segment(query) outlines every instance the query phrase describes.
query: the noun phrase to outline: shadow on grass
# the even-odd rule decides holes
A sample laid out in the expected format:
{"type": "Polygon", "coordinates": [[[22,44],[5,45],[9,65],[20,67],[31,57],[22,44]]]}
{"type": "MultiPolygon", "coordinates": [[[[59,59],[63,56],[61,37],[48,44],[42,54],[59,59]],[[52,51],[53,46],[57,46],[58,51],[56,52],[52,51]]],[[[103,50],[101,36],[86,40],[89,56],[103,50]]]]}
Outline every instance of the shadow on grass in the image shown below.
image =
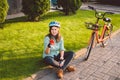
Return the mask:
{"type": "MultiPolygon", "coordinates": [[[[4,29],[5,26],[3,25],[10,23],[24,22],[35,22],[33,21],[28,21],[27,16],[21,16],[23,17],[19,17],[11,19],[7,19],[4,23],[0,24],[0,29],[4,29]]],[[[41,16],[39,21],[43,21],[48,19],[60,17],[65,16],[61,11],[56,11],[52,12],[49,12],[43,16],[41,16]]]]}
{"type": "MultiPolygon", "coordinates": [[[[34,55],[31,55],[34,54],[33,51],[32,54],[29,54],[30,53],[25,53],[21,56],[25,56],[23,57],[22,58],[18,56],[11,50],[6,51],[2,50],[1,52],[0,50],[0,78],[6,80],[6,79],[15,80],[21,80],[21,76],[23,78],[29,77],[27,76],[31,76],[31,74],[35,73],[44,68],[44,66],[46,66],[41,57],[38,56],[37,58],[36,56],[34,57],[34,55]],[[5,56],[6,56],[10,58],[6,60],[5,61],[5,57],[4,58],[3,60],[3,56],[5,56]],[[3,54],[7,52],[10,52],[9,56],[8,54],[3,54]],[[29,56],[33,56],[33,57],[29,57],[29,56]]],[[[86,43],[83,43],[79,44],[66,44],[70,46],[70,49],[73,49],[74,46],[76,50],[77,48],[78,50],[78,47],[83,45],[86,43]]],[[[46,74],[48,73],[47,71],[46,74]]]]}
{"type": "MultiPolygon", "coordinates": [[[[60,17],[65,15],[61,12],[59,11],[55,11],[53,12],[49,12],[43,16],[40,17],[40,21],[41,21],[52,18],[56,17],[60,17]]],[[[22,22],[35,22],[33,21],[28,21],[27,16],[22,16],[24,17],[20,17],[6,20],[4,24],[9,23],[22,22]]]]}
{"type": "Polygon", "coordinates": [[[23,78],[24,77],[30,76],[32,74],[38,71],[39,70],[41,69],[39,68],[45,64],[41,61],[43,60],[40,60],[40,57],[30,57],[28,58],[21,58],[8,60],[4,60],[0,59],[0,74],[1,72],[0,77],[2,79],[8,79],[12,80],[12,79],[16,80],[17,77],[17,80],[21,77],[23,78]]]}
{"type": "Polygon", "coordinates": [[[40,20],[45,20],[57,17],[61,17],[65,15],[61,12],[59,11],[52,11],[54,12],[50,12],[43,16],[42,15],[40,20]]]}
{"type": "Polygon", "coordinates": [[[4,24],[8,23],[12,23],[21,22],[27,22],[27,16],[24,16],[15,18],[9,19],[7,19],[4,24]]]}
{"type": "Polygon", "coordinates": [[[27,20],[26,16],[22,16],[24,17],[20,17],[11,19],[6,20],[5,22],[0,24],[0,29],[4,29],[5,28],[5,24],[12,23],[23,22],[27,22],[27,20]]]}

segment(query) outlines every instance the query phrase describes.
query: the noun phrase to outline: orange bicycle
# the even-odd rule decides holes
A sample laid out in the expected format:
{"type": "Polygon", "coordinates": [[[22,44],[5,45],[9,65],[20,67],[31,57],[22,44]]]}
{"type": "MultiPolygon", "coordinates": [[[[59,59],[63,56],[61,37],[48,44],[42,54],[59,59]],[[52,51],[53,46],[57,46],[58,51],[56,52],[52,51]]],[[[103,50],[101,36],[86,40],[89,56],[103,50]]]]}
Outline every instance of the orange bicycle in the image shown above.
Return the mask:
{"type": "Polygon", "coordinates": [[[106,18],[105,15],[108,14],[115,14],[112,12],[103,12],[105,13],[96,11],[96,9],[94,7],[90,6],[88,6],[88,8],[95,11],[95,15],[96,19],[95,25],[94,23],[86,22],[86,26],[87,28],[92,30],[92,32],[89,42],[86,53],[85,60],[87,60],[89,58],[92,48],[96,46],[94,45],[101,43],[102,45],[100,46],[105,47],[105,45],[108,39],[110,39],[111,33],[113,29],[113,24],[112,26],[111,19],[110,18],[106,18]],[[101,35],[99,33],[99,29],[101,26],[99,24],[99,20],[102,19],[103,19],[104,23],[102,30],[101,35]]]}

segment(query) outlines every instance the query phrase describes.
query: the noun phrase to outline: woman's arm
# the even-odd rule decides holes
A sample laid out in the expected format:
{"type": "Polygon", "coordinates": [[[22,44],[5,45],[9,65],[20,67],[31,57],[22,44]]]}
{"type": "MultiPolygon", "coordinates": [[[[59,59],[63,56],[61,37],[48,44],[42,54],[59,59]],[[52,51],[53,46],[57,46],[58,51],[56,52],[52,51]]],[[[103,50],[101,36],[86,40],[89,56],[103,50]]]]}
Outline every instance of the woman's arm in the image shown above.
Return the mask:
{"type": "Polygon", "coordinates": [[[60,59],[63,60],[64,58],[64,51],[65,51],[63,38],[61,38],[60,51],[60,59]]]}
{"type": "Polygon", "coordinates": [[[50,41],[49,37],[45,37],[44,42],[44,50],[46,54],[49,54],[50,52],[50,48],[49,39],[50,41]]]}
{"type": "Polygon", "coordinates": [[[48,46],[45,51],[46,54],[49,54],[50,52],[50,48],[48,46]]]}
{"type": "Polygon", "coordinates": [[[60,60],[64,60],[64,51],[60,51],[60,60]]]}

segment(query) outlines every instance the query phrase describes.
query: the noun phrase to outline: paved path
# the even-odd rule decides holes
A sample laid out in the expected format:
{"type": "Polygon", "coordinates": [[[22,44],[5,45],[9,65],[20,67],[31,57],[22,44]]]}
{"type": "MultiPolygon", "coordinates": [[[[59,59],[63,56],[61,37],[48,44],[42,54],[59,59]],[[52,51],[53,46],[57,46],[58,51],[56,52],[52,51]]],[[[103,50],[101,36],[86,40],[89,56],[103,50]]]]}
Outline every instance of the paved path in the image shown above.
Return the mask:
{"type": "MultiPolygon", "coordinates": [[[[95,7],[97,10],[104,11],[111,11],[117,14],[120,14],[120,6],[115,6],[109,5],[105,5],[94,3],[89,3],[85,4],[83,3],[80,9],[88,9],[87,5],[88,7],[88,5],[91,6],[95,7]]],[[[21,12],[21,13],[9,15],[5,18],[10,19],[23,16],[25,15],[21,12]]],[[[53,11],[55,10],[51,10],[49,11],[53,11]]]]}
{"type": "MultiPolygon", "coordinates": [[[[103,48],[99,46],[95,47],[92,51],[91,53],[92,53],[89,58],[88,61],[81,61],[82,59],[82,57],[78,57],[77,59],[72,60],[71,64],[75,66],[76,67],[76,71],[74,72],[66,72],[65,71],[63,80],[120,80],[120,30],[111,38],[113,39],[109,40],[109,43],[111,43],[111,45],[109,45],[104,48],[103,48]]],[[[30,77],[29,77],[24,80],[57,80],[56,74],[55,73],[55,69],[51,69],[53,68],[49,69],[46,69],[42,71],[37,72],[39,73],[34,74],[30,77]]]]}
{"type": "Polygon", "coordinates": [[[97,10],[102,11],[108,11],[113,12],[117,14],[120,14],[120,6],[107,5],[99,4],[95,2],[91,3],[92,2],[88,3],[83,4],[85,3],[83,3],[81,7],[81,9],[88,9],[88,6],[92,6],[96,8],[97,10]]]}

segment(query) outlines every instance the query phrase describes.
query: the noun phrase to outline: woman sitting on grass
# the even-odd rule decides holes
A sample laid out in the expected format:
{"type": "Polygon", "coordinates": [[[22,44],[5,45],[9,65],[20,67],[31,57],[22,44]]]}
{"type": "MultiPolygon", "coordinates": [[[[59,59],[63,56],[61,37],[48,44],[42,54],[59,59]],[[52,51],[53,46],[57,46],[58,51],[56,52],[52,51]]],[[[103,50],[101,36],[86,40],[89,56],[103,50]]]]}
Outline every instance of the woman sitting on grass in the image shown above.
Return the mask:
{"type": "Polygon", "coordinates": [[[63,78],[63,71],[66,70],[71,71],[69,72],[74,71],[75,71],[75,68],[72,66],[68,66],[68,65],[72,59],[74,54],[72,51],[68,51],[66,52],[64,48],[64,42],[62,37],[59,32],[60,28],[60,24],[58,22],[54,21],[53,21],[49,23],[49,34],[45,36],[44,43],[44,47],[43,58],[45,62],[46,63],[50,65],[58,68],[57,72],[57,76],[60,78],[63,78]]]}

